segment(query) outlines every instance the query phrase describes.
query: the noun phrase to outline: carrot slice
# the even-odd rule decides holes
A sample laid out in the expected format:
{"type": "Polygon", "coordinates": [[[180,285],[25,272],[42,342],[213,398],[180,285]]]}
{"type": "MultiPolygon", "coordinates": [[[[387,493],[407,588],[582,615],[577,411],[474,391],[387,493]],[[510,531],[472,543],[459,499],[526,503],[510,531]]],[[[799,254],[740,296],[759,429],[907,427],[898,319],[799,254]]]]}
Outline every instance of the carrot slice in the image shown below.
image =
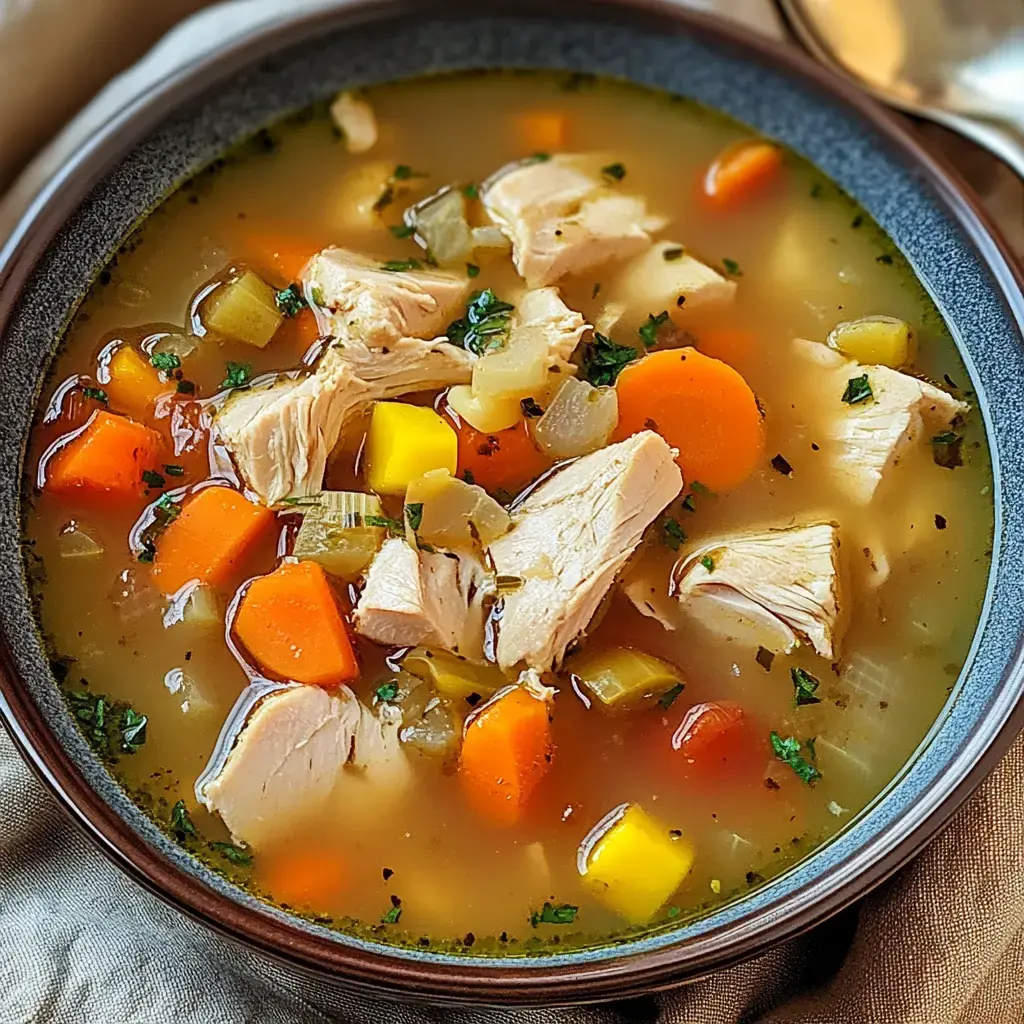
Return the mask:
{"type": "Polygon", "coordinates": [[[717,493],[732,490],[747,478],[763,457],[764,441],[763,421],[753,392],[737,371],[722,361],[704,355],[692,348],[659,351],[627,366],[618,377],[619,420],[614,439],[621,440],[645,429],[655,430],[680,452],[676,460],[688,482],[698,481],[717,493]]]}
{"type": "Polygon", "coordinates": [[[291,907],[322,911],[330,908],[346,886],[348,871],[346,862],[336,849],[324,847],[308,848],[301,845],[284,853],[261,858],[261,879],[269,894],[276,901],[291,907]]]}
{"type": "Polygon", "coordinates": [[[702,702],[690,708],[673,734],[671,746],[689,761],[695,761],[712,753],[745,720],[745,714],[742,707],[734,702],[702,702]]]}
{"type": "Polygon", "coordinates": [[[310,560],[296,563],[286,562],[269,575],[256,579],[246,591],[234,622],[234,630],[249,652],[263,668],[280,678],[312,685],[331,686],[357,679],[360,672],[346,628],[325,573],[320,565],[310,560]]]}
{"type": "Polygon", "coordinates": [[[156,400],[163,394],[175,390],[162,382],[156,369],[134,349],[128,345],[118,349],[111,359],[108,366],[110,381],[105,387],[111,407],[141,420],[146,419],[152,414],[156,400]]]}
{"type": "Polygon", "coordinates": [[[458,438],[458,475],[469,482],[478,484],[492,493],[503,490],[514,496],[553,465],[552,461],[536,447],[528,431],[525,419],[520,421],[516,426],[489,434],[476,430],[446,407],[443,411],[455,428],[458,438]]]}
{"type": "Polygon", "coordinates": [[[712,205],[724,208],[737,206],[763,192],[778,176],[782,167],[782,152],[779,147],[765,142],[742,141],[726,148],[713,162],[706,173],[703,184],[704,194],[712,205]]]}
{"type": "Polygon", "coordinates": [[[130,419],[104,411],[96,411],[78,435],[53,457],[46,470],[46,489],[56,494],[140,496],[143,490],[143,472],[156,468],[164,444],[158,433],[130,419]]]}
{"type": "Polygon", "coordinates": [[[275,515],[267,508],[248,501],[244,496],[228,487],[212,486],[200,490],[184,503],[181,513],[167,528],[159,539],[153,566],[153,574],[157,584],[165,594],[172,594],[192,580],[223,587],[256,541],[275,522],[275,515]]]}
{"type": "Polygon", "coordinates": [[[469,802],[478,814],[497,824],[512,825],[520,819],[525,805],[548,769],[552,753],[550,722],[546,702],[519,685],[505,690],[483,707],[470,719],[465,731],[460,757],[459,774],[469,802]]]}

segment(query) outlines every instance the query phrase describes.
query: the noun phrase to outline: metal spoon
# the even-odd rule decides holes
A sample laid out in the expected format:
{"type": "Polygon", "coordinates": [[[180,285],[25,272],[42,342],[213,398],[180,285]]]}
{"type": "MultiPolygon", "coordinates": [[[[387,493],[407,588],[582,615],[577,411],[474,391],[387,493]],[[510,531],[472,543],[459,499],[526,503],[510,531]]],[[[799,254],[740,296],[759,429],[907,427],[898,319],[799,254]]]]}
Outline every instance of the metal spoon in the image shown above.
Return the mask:
{"type": "Polygon", "coordinates": [[[1019,0],[856,0],[777,0],[796,35],[817,59],[851,76],[885,102],[958,131],[985,147],[1024,177],[1024,4],[1019,0]]]}

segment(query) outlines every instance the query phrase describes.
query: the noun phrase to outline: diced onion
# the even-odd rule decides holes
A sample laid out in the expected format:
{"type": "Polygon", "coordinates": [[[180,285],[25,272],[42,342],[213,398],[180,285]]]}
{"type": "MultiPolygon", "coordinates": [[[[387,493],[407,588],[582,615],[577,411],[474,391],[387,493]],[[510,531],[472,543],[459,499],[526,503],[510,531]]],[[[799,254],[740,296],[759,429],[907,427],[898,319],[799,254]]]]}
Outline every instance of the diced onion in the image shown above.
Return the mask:
{"type": "Polygon", "coordinates": [[[614,388],[595,388],[591,384],[569,376],[562,383],[544,414],[533,426],[533,437],[538,446],[554,459],[572,458],[588,454],[606,445],[616,427],[618,418],[617,396],[614,388]]]}
{"type": "Polygon", "coordinates": [[[71,520],[61,529],[59,537],[59,549],[61,557],[67,559],[82,559],[99,557],[105,553],[105,548],[79,523],[75,520],[71,520]]]}
{"type": "Polygon", "coordinates": [[[502,251],[507,251],[511,249],[511,242],[500,229],[492,225],[475,227],[471,230],[473,249],[488,249],[502,251]]]}
{"type": "Polygon", "coordinates": [[[203,326],[218,335],[262,348],[270,342],[283,320],[283,315],[277,307],[274,290],[252,271],[246,270],[233,280],[218,286],[203,303],[201,314],[203,326]]]}
{"type": "Polygon", "coordinates": [[[482,488],[452,476],[445,470],[434,470],[409,483],[406,494],[406,522],[411,522],[410,510],[416,507],[415,534],[419,540],[437,547],[472,549],[488,545],[508,530],[511,524],[509,513],[482,488]]]}
{"type": "Polygon", "coordinates": [[[201,628],[219,629],[223,625],[224,617],[220,600],[214,588],[208,585],[200,584],[192,589],[184,605],[182,615],[183,621],[189,625],[201,628]]]}
{"type": "Polygon", "coordinates": [[[473,252],[473,238],[465,216],[465,200],[461,191],[449,186],[410,208],[405,215],[406,222],[416,229],[417,238],[432,258],[442,265],[454,265],[469,260],[473,252]]]}
{"type": "Polygon", "coordinates": [[[376,496],[362,493],[326,491],[307,499],[302,499],[292,506],[293,511],[303,512],[303,521],[296,537],[292,553],[296,558],[316,561],[328,572],[343,579],[352,580],[359,576],[368,566],[383,543],[386,531],[382,526],[367,525],[366,517],[382,517],[382,505],[376,496]]]}
{"type": "Polygon", "coordinates": [[[201,341],[197,336],[174,333],[168,333],[157,336],[158,340],[152,347],[152,354],[159,354],[163,353],[173,355],[183,360],[197,351],[201,341]]]}
{"type": "Polygon", "coordinates": [[[520,400],[542,392],[548,380],[548,366],[551,361],[548,336],[541,327],[526,325],[514,329],[505,348],[487,353],[479,359],[473,370],[472,389],[474,396],[481,400],[520,400]]]}

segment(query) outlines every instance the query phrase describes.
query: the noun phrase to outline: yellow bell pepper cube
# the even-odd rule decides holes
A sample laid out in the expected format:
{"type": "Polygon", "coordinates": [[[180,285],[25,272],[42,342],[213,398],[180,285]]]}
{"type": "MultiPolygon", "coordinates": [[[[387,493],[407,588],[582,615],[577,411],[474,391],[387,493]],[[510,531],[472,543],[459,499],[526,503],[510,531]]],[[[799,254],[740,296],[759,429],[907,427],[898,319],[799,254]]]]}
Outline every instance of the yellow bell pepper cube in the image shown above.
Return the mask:
{"type": "Polygon", "coordinates": [[[391,402],[378,402],[373,409],[366,447],[369,487],[378,494],[404,495],[409,483],[433,470],[444,469],[454,476],[457,469],[458,441],[455,430],[430,408],[391,402]]]}
{"type": "Polygon", "coordinates": [[[137,420],[147,420],[152,413],[155,401],[160,395],[173,390],[173,386],[163,383],[158,372],[146,359],[130,346],[123,346],[114,353],[108,365],[110,380],[104,386],[111,409],[124,413],[137,420]]]}
{"type": "Polygon", "coordinates": [[[583,881],[597,898],[632,924],[639,925],[649,922],[673,894],[691,871],[696,855],[693,843],[681,835],[673,838],[668,827],[652,817],[636,805],[629,805],[620,818],[598,839],[587,857],[583,881]]]}

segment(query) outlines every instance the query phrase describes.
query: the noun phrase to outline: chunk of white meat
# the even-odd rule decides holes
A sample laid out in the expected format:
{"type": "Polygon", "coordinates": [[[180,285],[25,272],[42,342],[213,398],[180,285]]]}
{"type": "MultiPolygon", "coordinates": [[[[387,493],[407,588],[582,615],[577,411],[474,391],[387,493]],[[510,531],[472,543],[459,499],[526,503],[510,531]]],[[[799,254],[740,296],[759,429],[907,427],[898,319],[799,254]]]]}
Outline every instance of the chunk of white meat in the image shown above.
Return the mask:
{"type": "Polygon", "coordinates": [[[955,419],[968,411],[968,405],[929,383],[885,366],[865,366],[848,359],[820,344],[799,340],[794,343],[796,353],[826,370],[814,405],[808,405],[808,415],[821,429],[830,476],[847,496],[863,506],[872,500],[885,475],[895,467],[908,448],[948,427],[955,419]],[[849,380],[867,374],[872,396],[854,404],[842,402],[849,380]]]}
{"type": "Polygon", "coordinates": [[[836,523],[824,522],[759,532],[739,532],[704,541],[681,560],[674,574],[674,593],[685,613],[723,637],[780,652],[789,652],[800,642],[808,642],[820,656],[833,660],[841,636],[839,532],[836,523]]]}
{"type": "Polygon", "coordinates": [[[570,643],[583,634],[623,565],[638,545],[645,529],[681,491],[682,479],[671,449],[657,433],[646,431],[577,460],[540,485],[513,514],[513,528],[488,548],[497,575],[522,579],[520,587],[505,596],[499,622],[497,660],[502,669],[521,663],[543,672],[558,664],[570,643]]]}
{"type": "Polygon", "coordinates": [[[353,612],[354,629],[361,635],[385,645],[439,647],[471,659],[482,658],[483,630],[488,601],[493,590],[483,566],[471,555],[448,552],[418,550],[401,538],[390,538],[383,546],[370,565],[363,590],[353,612]]]}
{"type": "Polygon", "coordinates": [[[378,126],[372,105],[357,93],[347,90],[340,93],[331,104],[330,113],[338,129],[342,132],[348,152],[358,154],[368,152],[378,141],[378,126]]]}
{"type": "Polygon", "coordinates": [[[370,348],[388,348],[403,338],[431,338],[441,335],[450,319],[450,315],[467,291],[469,277],[431,269],[396,271],[384,270],[380,261],[342,248],[328,248],[316,255],[307,266],[304,275],[305,293],[314,299],[314,310],[320,330],[344,342],[352,339],[370,348]]]}
{"type": "Polygon", "coordinates": [[[569,361],[589,325],[581,314],[567,306],[561,298],[558,289],[553,286],[527,290],[520,299],[516,308],[518,321],[521,326],[537,328],[543,332],[548,342],[548,352],[551,367],[558,367],[560,372],[575,374],[577,367],[569,361]]]}
{"type": "Polygon", "coordinates": [[[471,379],[475,357],[464,349],[449,343],[443,338],[432,340],[407,337],[401,339],[382,349],[374,349],[355,339],[336,343],[328,349],[321,361],[327,371],[333,363],[343,363],[349,366],[357,378],[376,387],[376,398],[387,399],[413,392],[441,388],[467,382],[471,379]]]}
{"type": "Polygon", "coordinates": [[[372,819],[380,809],[405,794],[413,781],[410,767],[398,741],[401,713],[388,717],[382,704],[380,717],[363,706],[346,686],[331,692],[315,686],[270,686],[256,683],[244,692],[228,717],[211,762],[195,784],[197,799],[211,811],[220,815],[235,842],[256,847],[285,839],[297,826],[325,816],[343,816],[355,823],[372,819]]]}
{"type": "Polygon", "coordinates": [[[579,274],[613,259],[628,259],[650,246],[650,232],[664,225],[664,219],[648,215],[645,200],[610,187],[599,176],[586,172],[579,157],[560,155],[549,160],[522,164],[498,174],[483,189],[482,200],[489,216],[511,241],[516,268],[531,289],[555,283],[566,274],[579,274]]]}

